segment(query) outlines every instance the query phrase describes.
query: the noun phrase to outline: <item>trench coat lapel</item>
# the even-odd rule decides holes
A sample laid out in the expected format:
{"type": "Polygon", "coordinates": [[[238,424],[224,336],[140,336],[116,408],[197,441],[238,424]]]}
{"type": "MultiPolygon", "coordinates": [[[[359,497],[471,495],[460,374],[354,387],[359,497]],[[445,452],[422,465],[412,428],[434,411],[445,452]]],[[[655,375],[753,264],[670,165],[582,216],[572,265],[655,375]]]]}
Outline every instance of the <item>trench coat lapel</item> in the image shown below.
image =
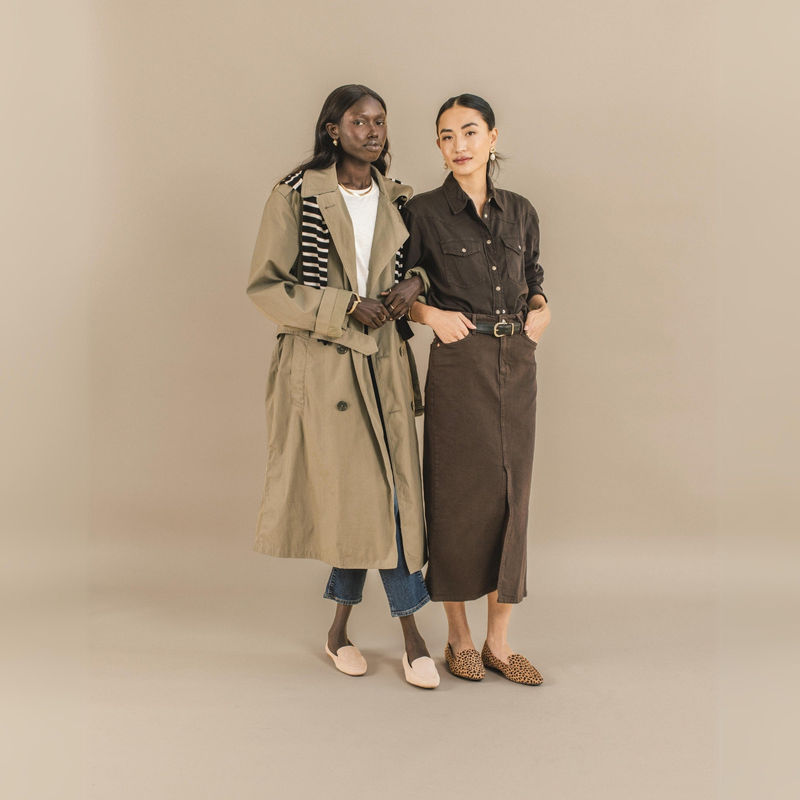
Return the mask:
{"type": "MultiPolygon", "coordinates": [[[[351,219],[344,200],[338,189],[336,165],[324,169],[308,171],[301,187],[302,197],[316,197],[321,213],[330,232],[332,241],[340,257],[351,289],[356,292],[358,285],[354,233],[351,219]]],[[[375,230],[370,259],[367,295],[372,296],[374,287],[380,285],[381,276],[386,269],[394,269],[394,255],[409,235],[400,215],[394,206],[394,202],[399,196],[411,196],[411,187],[386,179],[373,166],[372,173],[380,193],[375,230]]]]}
{"type": "Polygon", "coordinates": [[[330,233],[332,242],[342,262],[345,274],[350,284],[349,288],[356,293],[358,287],[356,263],[355,244],[352,222],[345,203],[338,189],[338,183],[335,165],[323,170],[312,170],[308,171],[301,187],[301,196],[306,197],[316,197],[321,213],[330,233]]]}
{"type": "Polygon", "coordinates": [[[339,190],[318,196],[318,203],[323,217],[329,230],[333,244],[341,259],[345,273],[349,282],[349,288],[357,293],[358,286],[354,235],[352,222],[344,200],[339,190]]]}
{"type": "MultiPolygon", "coordinates": [[[[376,286],[381,286],[381,277],[386,269],[395,270],[395,254],[408,237],[408,233],[402,219],[385,188],[384,178],[379,174],[375,176],[380,193],[376,218],[375,230],[370,258],[367,291],[368,296],[373,296],[376,286]]],[[[394,283],[393,279],[385,284],[387,288],[394,283]]]]}

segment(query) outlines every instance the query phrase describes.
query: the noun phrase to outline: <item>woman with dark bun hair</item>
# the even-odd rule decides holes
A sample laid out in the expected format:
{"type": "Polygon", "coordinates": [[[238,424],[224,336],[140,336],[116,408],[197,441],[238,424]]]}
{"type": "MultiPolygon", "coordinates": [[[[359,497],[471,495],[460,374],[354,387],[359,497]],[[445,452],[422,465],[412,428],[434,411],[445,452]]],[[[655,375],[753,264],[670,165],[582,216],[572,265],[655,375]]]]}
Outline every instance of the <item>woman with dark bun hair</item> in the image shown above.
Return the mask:
{"type": "Polygon", "coordinates": [[[408,273],[424,278],[426,302],[415,302],[407,315],[413,321],[429,325],[434,331],[427,376],[423,471],[429,553],[426,581],[432,600],[444,602],[450,632],[444,657],[452,674],[479,681],[489,666],[515,682],[537,686],[543,678],[524,656],[513,652],[507,640],[512,606],[525,598],[528,506],[531,486],[535,428],[537,344],[551,317],[542,288],[543,271],[539,263],[539,220],[533,205],[524,197],[496,187],[491,180],[498,158],[495,148],[498,136],[493,109],[479,96],[465,94],[448,99],[436,116],[437,142],[449,173],[441,188],[414,197],[403,209],[409,236],[404,257],[408,273]],[[488,595],[487,638],[480,655],[473,644],[464,603],[488,595]]]}
{"type": "Polygon", "coordinates": [[[403,281],[402,246],[408,235],[398,208],[413,194],[410,187],[385,177],[390,163],[385,102],[366,86],[346,85],[330,93],[317,120],[313,155],[275,186],[265,208],[253,256],[247,292],[258,308],[279,327],[267,385],[268,458],[255,550],[275,556],[320,559],[333,567],[323,596],[337,603],[325,649],[339,671],[359,676],[367,670],[366,661],[347,636],[347,624],[353,606],[361,601],[367,568],[379,568],[392,615],[401,619],[405,645],[402,661],[408,683],[433,689],[440,679],[412,615],[430,600],[420,571],[427,560],[415,414],[422,411],[414,390],[415,372],[406,341],[412,334],[403,316],[424,285],[419,277],[403,281]]]}

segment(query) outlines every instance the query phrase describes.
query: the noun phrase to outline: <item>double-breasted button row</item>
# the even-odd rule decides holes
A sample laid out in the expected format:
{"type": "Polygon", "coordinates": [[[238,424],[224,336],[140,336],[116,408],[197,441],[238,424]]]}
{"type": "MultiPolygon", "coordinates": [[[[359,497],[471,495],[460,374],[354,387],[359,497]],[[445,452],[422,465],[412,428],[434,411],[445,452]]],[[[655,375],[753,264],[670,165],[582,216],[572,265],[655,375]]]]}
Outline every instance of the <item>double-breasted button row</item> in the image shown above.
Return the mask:
{"type": "Polygon", "coordinates": [[[346,411],[348,408],[348,403],[345,401],[339,401],[337,405],[337,409],[340,411],[346,411]]]}
{"type": "Polygon", "coordinates": [[[337,345],[337,353],[341,354],[345,354],[348,352],[348,348],[340,344],[341,345],[337,345]]]}

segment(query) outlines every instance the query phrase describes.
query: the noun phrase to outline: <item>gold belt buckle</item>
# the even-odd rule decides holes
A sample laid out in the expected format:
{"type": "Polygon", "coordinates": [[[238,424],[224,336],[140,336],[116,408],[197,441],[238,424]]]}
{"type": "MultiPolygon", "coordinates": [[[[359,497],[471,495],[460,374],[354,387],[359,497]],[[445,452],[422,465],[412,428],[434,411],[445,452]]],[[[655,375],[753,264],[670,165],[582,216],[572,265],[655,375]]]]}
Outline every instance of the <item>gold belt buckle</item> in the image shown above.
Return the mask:
{"type": "Polygon", "coordinates": [[[502,325],[506,325],[511,326],[511,333],[513,333],[513,324],[505,321],[495,323],[493,333],[496,338],[500,338],[505,336],[512,335],[509,333],[497,333],[498,326],[502,325]]]}

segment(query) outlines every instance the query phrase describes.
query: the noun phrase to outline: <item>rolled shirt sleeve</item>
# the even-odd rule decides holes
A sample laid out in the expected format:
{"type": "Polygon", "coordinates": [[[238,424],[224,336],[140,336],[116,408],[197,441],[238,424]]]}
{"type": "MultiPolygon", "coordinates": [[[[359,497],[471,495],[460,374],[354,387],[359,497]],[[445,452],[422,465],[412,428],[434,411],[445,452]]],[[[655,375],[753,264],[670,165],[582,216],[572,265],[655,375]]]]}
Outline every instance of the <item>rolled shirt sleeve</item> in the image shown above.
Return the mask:
{"type": "Polygon", "coordinates": [[[526,227],[525,244],[525,276],[528,289],[528,303],[534,295],[542,295],[548,301],[542,289],[544,270],[539,262],[540,242],[539,219],[537,213],[531,204],[529,221],[526,227]]]}

